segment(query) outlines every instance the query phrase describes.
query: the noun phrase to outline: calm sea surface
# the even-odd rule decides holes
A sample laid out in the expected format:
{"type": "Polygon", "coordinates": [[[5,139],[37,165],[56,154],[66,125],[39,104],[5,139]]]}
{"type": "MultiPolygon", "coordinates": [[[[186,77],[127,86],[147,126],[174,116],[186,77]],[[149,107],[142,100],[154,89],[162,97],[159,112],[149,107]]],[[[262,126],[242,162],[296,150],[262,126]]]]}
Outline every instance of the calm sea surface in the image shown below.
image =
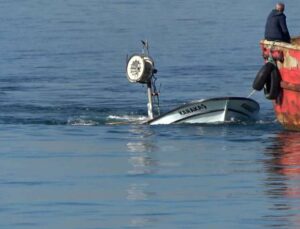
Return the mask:
{"type": "MultiPolygon", "coordinates": [[[[273,7],[275,1],[197,0],[156,0],[152,1],[120,0],[1,0],[0,11],[0,46],[1,50],[0,71],[0,229],[30,228],[47,229],[158,228],[300,228],[300,133],[284,131],[275,119],[270,101],[265,100],[261,91],[251,96],[261,104],[261,117],[257,123],[235,123],[223,125],[185,125],[151,126],[136,123],[146,118],[146,100],[145,87],[127,82],[125,74],[125,59],[127,54],[141,52],[141,39],[147,39],[150,44],[150,51],[158,69],[158,83],[161,93],[161,110],[167,111],[189,100],[222,96],[247,96],[251,91],[252,80],[263,63],[258,44],[263,35],[266,16],[273,7]]],[[[300,1],[286,0],[288,24],[292,35],[300,35],[299,14],[300,1]]]]}

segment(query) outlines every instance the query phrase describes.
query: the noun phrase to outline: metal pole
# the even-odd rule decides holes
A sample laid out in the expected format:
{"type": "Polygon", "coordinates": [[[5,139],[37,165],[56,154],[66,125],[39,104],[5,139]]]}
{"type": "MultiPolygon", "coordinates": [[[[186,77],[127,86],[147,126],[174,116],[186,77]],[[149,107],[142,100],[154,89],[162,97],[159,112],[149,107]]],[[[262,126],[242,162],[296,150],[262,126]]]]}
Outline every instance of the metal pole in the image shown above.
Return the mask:
{"type": "Polygon", "coordinates": [[[153,108],[152,93],[152,87],[151,82],[150,80],[147,84],[147,88],[148,100],[147,109],[148,107],[148,116],[150,120],[153,119],[153,108]]]}

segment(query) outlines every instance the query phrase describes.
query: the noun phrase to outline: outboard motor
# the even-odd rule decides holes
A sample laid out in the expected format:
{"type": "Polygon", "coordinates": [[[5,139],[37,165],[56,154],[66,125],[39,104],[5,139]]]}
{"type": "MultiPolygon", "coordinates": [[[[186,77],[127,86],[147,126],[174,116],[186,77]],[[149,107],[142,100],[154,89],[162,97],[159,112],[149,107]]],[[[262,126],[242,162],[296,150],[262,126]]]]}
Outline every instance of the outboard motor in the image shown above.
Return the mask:
{"type": "Polygon", "coordinates": [[[149,53],[149,49],[148,42],[146,41],[142,41],[143,47],[142,54],[135,54],[127,58],[127,64],[126,69],[127,79],[132,83],[136,83],[147,84],[148,104],[147,103],[148,111],[148,115],[149,119],[153,119],[153,99],[152,97],[156,96],[157,98],[157,110],[159,114],[159,93],[157,92],[155,84],[156,78],[154,75],[157,71],[154,67],[154,62],[152,58],[150,57],[149,53]]]}

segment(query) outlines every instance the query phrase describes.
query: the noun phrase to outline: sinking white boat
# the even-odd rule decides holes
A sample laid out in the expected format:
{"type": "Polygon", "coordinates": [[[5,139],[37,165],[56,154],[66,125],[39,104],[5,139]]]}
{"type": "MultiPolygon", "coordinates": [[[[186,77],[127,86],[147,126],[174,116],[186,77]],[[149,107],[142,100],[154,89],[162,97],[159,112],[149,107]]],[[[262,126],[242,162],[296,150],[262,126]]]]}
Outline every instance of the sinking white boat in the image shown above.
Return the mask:
{"type": "Polygon", "coordinates": [[[235,122],[255,120],[257,119],[259,110],[260,108],[258,103],[252,99],[240,97],[218,97],[220,98],[204,99],[190,102],[176,108],[149,121],[148,123],[151,125],[163,124],[182,123],[194,124],[195,123],[214,123],[235,122]]]}
{"type": "Polygon", "coordinates": [[[257,119],[260,108],[259,104],[253,99],[242,97],[222,97],[196,100],[184,104],[166,113],[160,115],[158,93],[155,86],[156,77],[153,76],[157,71],[154,67],[154,61],[149,55],[148,46],[147,42],[142,41],[143,43],[143,53],[139,55],[136,54],[127,59],[127,77],[130,82],[147,84],[148,100],[148,115],[149,119],[146,123],[153,125],[167,124],[184,123],[192,124],[217,123],[248,121],[253,121],[257,119]],[[156,98],[158,110],[154,116],[153,107],[153,102],[156,98]]]}

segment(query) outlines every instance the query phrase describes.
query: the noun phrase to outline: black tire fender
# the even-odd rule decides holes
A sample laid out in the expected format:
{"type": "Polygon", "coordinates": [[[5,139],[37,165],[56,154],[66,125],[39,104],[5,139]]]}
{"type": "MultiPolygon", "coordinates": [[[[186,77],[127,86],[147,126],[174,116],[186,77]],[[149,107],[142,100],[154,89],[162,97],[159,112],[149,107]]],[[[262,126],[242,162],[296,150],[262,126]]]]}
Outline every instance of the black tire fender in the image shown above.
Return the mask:
{"type": "Polygon", "coordinates": [[[281,78],[280,73],[277,67],[275,68],[274,68],[267,80],[264,86],[264,93],[266,98],[272,100],[277,99],[278,95],[279,96],[281,88],[280,86],[281,78]]]}
{"type": "Polygon", "coordinates": [[[272,71],[277,67],[273,64],[269,62],[266,63],[266,64],[262,66],[260,70],[258,72],[254,81],[253,82],[252,86],[255,90],[259,91],[263,89],[265,84],[270,76],[272,71]]]}

